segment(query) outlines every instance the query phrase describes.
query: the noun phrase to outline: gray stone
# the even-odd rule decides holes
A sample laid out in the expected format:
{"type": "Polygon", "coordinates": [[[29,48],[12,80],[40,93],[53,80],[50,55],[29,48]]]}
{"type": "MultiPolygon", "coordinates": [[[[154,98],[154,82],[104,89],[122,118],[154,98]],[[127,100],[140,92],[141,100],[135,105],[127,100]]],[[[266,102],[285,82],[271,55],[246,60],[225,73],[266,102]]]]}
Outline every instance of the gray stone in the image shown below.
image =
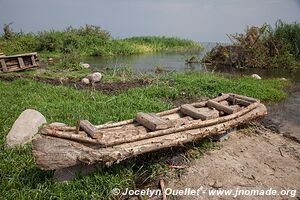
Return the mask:
{"type": "Polygon", "coordinates": [[[252,74],[251,77],[258,80],[263,79],[257,74],[252,74]]]}
{"type": "Polygon", "coordinates": [[[44,116],[39,112],[35,110],[30,109],[26,109],[28,110],[23,111],[16,121],[14,123],[11,129],[6,137],[6,147],[9,148],[14,148],[12,147],[23,145],[27,143],[31,142],[33,136],[38,132],[39,128],[42,124],[46,123],[46,120],[44,116]]]}
{"type": "Polygon", "coordinates": [[[86,77],[87,78],[91,81],[90,82],[94,83],[99,82],[102,78],[102,74],[100,72],[96,72],[92,74],[91,74],[86,77]]]}
{"type": "Polygon", "coordinates": [[[86,63],[80,63],[80,64],[83,68],[87,69],[91,67],[90,64],[86,63]]]}
{"type": "Polygon", "coordinates": [[[90,80],[87,78],[83,78],[81,81],[82,83],[87,85],[90,84],[90,80]]]}

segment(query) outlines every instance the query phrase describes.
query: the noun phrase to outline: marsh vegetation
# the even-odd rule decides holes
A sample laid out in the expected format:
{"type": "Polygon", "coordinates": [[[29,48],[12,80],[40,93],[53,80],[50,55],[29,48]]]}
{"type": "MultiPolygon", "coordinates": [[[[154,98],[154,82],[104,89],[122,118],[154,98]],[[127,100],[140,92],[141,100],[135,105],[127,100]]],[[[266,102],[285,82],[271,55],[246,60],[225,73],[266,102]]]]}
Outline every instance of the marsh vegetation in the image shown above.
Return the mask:
{"type": "Polygon", "coordinates": [[[293,69],[298,68],[300,57],[300,24],[295,22],[290,24],[278,20],[274,28],[270,24],[265,24],[260,27],[251,26],[246,29],[245,33],[239,34],[233,34],[229,36],[232,43],[231,45],[220,45],[216,47],[204,58],[204,62],[216,65],[225,65],[238,68],[278,68],[293,69]]]}

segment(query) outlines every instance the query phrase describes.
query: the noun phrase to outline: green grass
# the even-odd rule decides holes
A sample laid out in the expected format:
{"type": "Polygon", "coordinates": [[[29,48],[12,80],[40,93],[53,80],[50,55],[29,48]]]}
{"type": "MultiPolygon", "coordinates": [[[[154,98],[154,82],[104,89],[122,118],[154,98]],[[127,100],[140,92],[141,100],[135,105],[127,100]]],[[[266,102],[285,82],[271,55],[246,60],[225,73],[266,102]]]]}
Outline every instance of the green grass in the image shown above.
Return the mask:
{"type": "Polygon", "coordinates": [[[152,36],[144,37],[136,37],[125,39],[113,39],[108,32],[96,26],[86,25],[85,27],[75,28],[69,27],[62,31],[57,31],[53,30],[40,32],[36,34],[32,33],[15,33],[11,32],[9,34],[3,34],[0,38],[0,51],[7,55],[37,51],[42,58],[53,57],[60,57],[64,54],[68,54],[73,53],[77,56],[104,56],[127,55],[163,51],[185,51],[200,50],[201,48],[200,44],[190,40],[183,39],[172,37],[156,37],[152,36]]]}
{"type": "MultiPolygon", "coordinates": [[[[6,199],[103,199],[109,198],[111,189],[115,187],[123,188],[128,187],[132,188],[136,187],[134,180],[146,174],[146,179],[153,180],[158,175],[166,173],[167,169],[166,160],[167,155],[159,153],[147,155],[143,159],[135,158],[124,164],[115,165],[107,169],[101,169],[89,176],[79,178],[69,183],[55,183],[52,179],[53,173],[40,170],[35,166],[29,146],[13,150],[6,150],[4,146],[5,136],[15,120],[22,111],[29,108],[35,109],[44,114],[48,122],[60,121],[73,126],[78,118],[87,119],[96,124],[133,118],[138,111],[153,112],[158,112],[172,107],[171,100],[177,99],[194,98],[205,96],[213,97],[222,92],[236,92],[241,94],[259,98],[265,101],[278,101],[287,96],[282,90],[286,83],[276,80],[256,80],[251,78],[229,79],[218,75],[193,72],[188,74],[168,74],[163,77],[158,77],[156,83],[145,87],[131,89],[116,95],[105,95],[95,91],[77,90],[61,86],[53,86],[29,80],[22,79],[11,82],[0,81],[0,100],[1,104],[0,111],[0,136],[0,188],[1,198],[6,199]]],[[[210,149],[211,144],[206,143],[195,144],[195,151],[188,153],[191,159],[200,157],[203,149],[210,149]]]]}

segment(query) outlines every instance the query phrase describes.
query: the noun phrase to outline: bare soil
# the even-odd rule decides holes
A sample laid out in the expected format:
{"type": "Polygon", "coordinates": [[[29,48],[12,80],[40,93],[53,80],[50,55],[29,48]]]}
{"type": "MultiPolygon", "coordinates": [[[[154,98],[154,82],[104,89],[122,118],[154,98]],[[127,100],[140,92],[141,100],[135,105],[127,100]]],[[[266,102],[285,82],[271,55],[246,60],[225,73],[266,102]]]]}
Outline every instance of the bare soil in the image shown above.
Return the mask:
{"type": "Polygon", "coordinates": [[[104,82],[94,83],[93,85],[89,84],[89,85],[81,83],[81,80],[67,79],[48,78],[42,77],[31,77],[27,76],[15,75],[17,76],[3,77],[0,76],[0,80],[9,81],[13,81],[22,78],[31,79],[37,81],[54,85],[62,85],[72,87],[76,89],[90,89],[100,91],[104,93],[105,94],[115,94],[122,91],[126,91],[132,88],[134,88],[149,85],[151,81],[139,79],[127,81],[104,82]]]}
{"type": "MultiPolygon", "coordinates": [[[[270,188],[278,190],[284,189],[297,190],[296,197],[284,196],[239,196],[234,199],[300,199],[300,144],[297,142],[265,129],[260,128],[250,132],[246,129],[242,129],[231,135],[229,139],[220,143],[221,148],[208,152],[201,158],[193,161],[188,168],[186,168],[180,178],[170,180],[166,186],[175,189],[193,188],[196,189],[202,186],[207,189],[255,189],[266,190],[270,188]]],[[[200,196],[176,196],[175,199],[233,199],[232,196],[213,196],[204,195],[200,196]]]]}

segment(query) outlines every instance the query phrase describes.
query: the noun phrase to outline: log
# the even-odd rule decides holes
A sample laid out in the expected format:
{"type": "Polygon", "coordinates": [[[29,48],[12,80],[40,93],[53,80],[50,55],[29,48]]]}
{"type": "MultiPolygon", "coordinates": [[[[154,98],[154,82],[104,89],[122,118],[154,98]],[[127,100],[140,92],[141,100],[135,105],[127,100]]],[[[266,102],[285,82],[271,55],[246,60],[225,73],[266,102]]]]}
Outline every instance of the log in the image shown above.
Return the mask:
{"type": "Polygon", "coordinates": [[[207,105],[209,107],[214,108],[220,111],[222,111],[228,114],[232,114],[236,112],[234,109],[228,106],[223,105],[217,102],[212,100],[208,100],[207,105]]]}
{"type": "Polygon", "coordinates": [[[203,108],[197,109],[189,104],[184,104],[183,106],[182,104],[180,111],[187,115],[188,115],[194,118],[195,119],[199,119],[203,120],[212,119],[218,117],[219,117],[219,112],[215,110],[208,108],[203,108]]]}
{"type": "Polygon", "coordinates": [[[37,53],[35,52],[31,53],[20,54],[8,56],[3,56],[0,58],[7,58],[5,59],[10,58],[14,58],[18,57],[31,56],[32,55],[37,56],[37,53]]]}
{"type": "Polygon", "coordinates": [[[91,164],[101,162],[108,165],[131,157],[157,150],[174,146],[181,145],[184,143],[191,142],[209,136],[216,135],[222,132],[237,126],[238,124],[266,115],[267,111],[265,106],[259,103],[259,106],[239,117],[222,123],[190,130],[185,130],[171,134],[161,136],[142,140],[134,142],[117,145],[113,147],[101,148],[97,148],[72,141],[64,139],[46,136],[37,137],[32,142],[32,152],[36,163],[39,168],[47,170],[50,170],[68,167],[82,163],[91,164]]]}
{"type": "Polygon", "coordinates": [[[100,134],[98,130],[98,129],[87,120],[80,120],[79,124],[80,128],[84,130],[87,134],[93,138],[101,138],[102,136],[101,132],[100,134]]]}
{"type": "Polygon", "coordinates": [[[68,139],[84,143],[92,144],[97,145],[101,145],[101,141],[87,137],[86,138],[85,132],[80,132],[77,134],[71,134],[67,132],[59,131],[47,128],[45,128],[41,130],[41,132],[42,134],[55,137],[60,138],[68,139]]]}
{"type": "Polygon", "coordinates": [[[252,103],[257,102],[261,102],[257,99],[253,98],[241,95],[240,95],[229,93],[229,96],[238,98],[244,100],[245,100],[252,103]]]}
{"type": "Polygon", "coordinates": [[[151,113],[147,113],[139,112],[136,117],[136,121],[141,124],[145,127],[153,131],[166,129],[172,127],[172,125],[171,121],[161,118],[155,114],[151,113]]]}

